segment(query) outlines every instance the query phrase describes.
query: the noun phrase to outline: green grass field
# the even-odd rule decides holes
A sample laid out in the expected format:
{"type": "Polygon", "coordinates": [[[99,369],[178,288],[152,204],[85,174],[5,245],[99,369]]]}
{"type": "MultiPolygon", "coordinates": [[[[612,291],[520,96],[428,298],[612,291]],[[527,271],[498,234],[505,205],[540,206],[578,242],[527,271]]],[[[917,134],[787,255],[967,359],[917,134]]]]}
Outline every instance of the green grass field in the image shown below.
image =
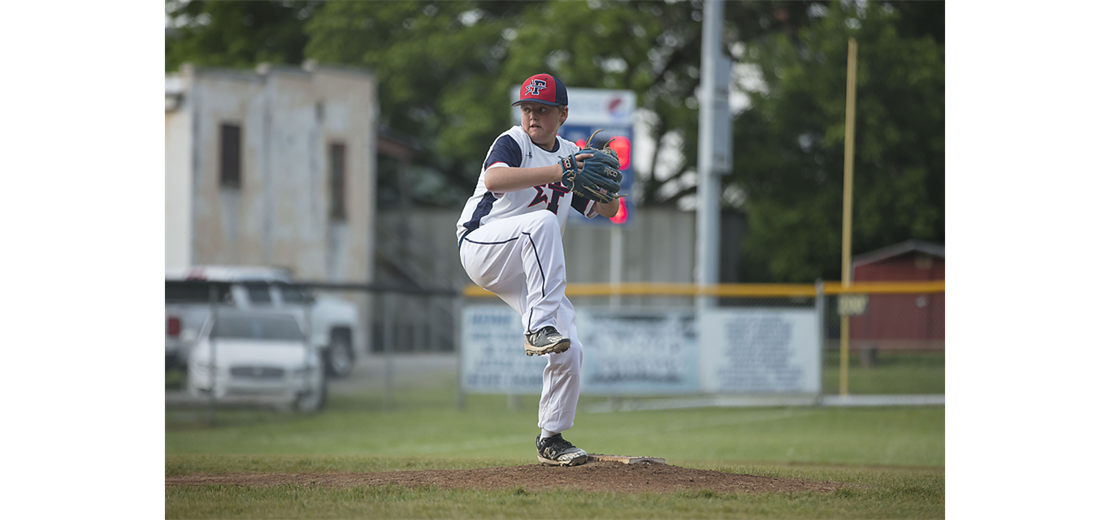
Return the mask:
{"type": "MultiPolygon", "coordinates": [[[[782,478],[843,482],[851,485],[831,493],[808,492],[747,494],[684,491],[666,495],[627,495],[565,490],[448,490],[430,487],[407,488],[398,486],[338,488],[290,485],[267,487],[216,485],[166,487],[165,518],[944,518],[945,408],[941,407],[822,408],[816,407],[713,408],[587,414],[581,411],[602,398],[583,397],[575,427],[565,436],[590,452],[665,457],[669,465],[782,478]]],[[[504,396],[468,396],[465,410],[456,408],[453,372],[397,381],[387,410],[381,389],[333,393],[326,411],[308,416],[259,409],[217,410],[215,426],[207,424],[204,409],[166,409],[165,476],[263,472],[357,472],[423,469],[460,469],[535,464],[536,396],[521,397],[519,409],[510,409],[504,396]]]]}

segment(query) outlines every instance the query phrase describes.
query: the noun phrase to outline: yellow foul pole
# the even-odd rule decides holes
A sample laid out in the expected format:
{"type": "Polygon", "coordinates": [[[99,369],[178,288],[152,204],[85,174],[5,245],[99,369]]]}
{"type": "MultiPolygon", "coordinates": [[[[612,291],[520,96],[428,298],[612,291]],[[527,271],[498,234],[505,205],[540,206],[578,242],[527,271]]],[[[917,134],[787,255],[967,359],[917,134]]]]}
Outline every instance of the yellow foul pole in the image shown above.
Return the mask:
{"type": "MultiPolygon", "coordinates": [[[[851,249],[853,170],[855,119],[857,52],[857,44],[854,38],[850,38],[848,42],[846,121],[844,168],[842,251],[842,284],[846,289],[851,283],[851,249]]],[[[840,362],[840,396],[848,395],[849,324],[849,315],[841,314],[840,362]]]]}

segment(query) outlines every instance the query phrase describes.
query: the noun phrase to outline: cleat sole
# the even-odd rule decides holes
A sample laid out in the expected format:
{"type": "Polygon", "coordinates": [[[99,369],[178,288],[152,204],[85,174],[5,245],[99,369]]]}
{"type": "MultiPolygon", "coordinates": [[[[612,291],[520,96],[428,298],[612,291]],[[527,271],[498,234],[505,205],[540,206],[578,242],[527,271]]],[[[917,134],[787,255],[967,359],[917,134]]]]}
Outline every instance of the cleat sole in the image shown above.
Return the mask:
{"type": "Polygon", "coordinates": [[[525,349],[528,356],[537,355],[542,355],[552,353],[561,353],[570,349],[570,341],[568,340],[545,348],[537,348],[526,345],[525,349]]]}
{"type": "Polygon", "coordinates": [[[574,466],[583,464],[588,461],[588,456],[581,456],[566,462],[556,461],[546,459],[541,456],[536,456],[543,466],[574,466]]]}

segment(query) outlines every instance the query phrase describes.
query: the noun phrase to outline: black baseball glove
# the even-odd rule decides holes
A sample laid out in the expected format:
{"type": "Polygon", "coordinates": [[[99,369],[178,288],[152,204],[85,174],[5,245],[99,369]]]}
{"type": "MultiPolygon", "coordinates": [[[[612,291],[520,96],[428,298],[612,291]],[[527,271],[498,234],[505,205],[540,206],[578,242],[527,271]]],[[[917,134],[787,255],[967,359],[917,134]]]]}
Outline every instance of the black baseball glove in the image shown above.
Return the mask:
{"type": "Polygon", "coordinates": [[[623,176],[619,170],[619,161],[615,152],[607,146],[600,150],[590,147],[593,138],[600,130],[591,135],[583,149],[576,153],[566,157],[561,158],[562,178],[562,184],[577,194],[597,202],[608,203],[618,198],[618,193],[623,176]],[[581,170],[577,169],[577,162],[575,156],[583,153],[592,153],[593,157],[586,159],[581,170]]]}

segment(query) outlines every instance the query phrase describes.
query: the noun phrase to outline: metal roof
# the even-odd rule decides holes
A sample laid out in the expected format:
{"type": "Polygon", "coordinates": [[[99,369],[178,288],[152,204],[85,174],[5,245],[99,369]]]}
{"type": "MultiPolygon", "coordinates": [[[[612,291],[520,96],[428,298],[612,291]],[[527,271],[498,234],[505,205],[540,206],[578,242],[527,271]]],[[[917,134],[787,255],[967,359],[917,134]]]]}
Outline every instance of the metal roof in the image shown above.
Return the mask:
{"type": "Polygon", "coordinates": [[[903,242],[858,255],[852,258],[852,267],[876,262],[911,252],[919,252],[942,258],[945,256],[945,249],[944,245],[914,239],[903,242]]]}

